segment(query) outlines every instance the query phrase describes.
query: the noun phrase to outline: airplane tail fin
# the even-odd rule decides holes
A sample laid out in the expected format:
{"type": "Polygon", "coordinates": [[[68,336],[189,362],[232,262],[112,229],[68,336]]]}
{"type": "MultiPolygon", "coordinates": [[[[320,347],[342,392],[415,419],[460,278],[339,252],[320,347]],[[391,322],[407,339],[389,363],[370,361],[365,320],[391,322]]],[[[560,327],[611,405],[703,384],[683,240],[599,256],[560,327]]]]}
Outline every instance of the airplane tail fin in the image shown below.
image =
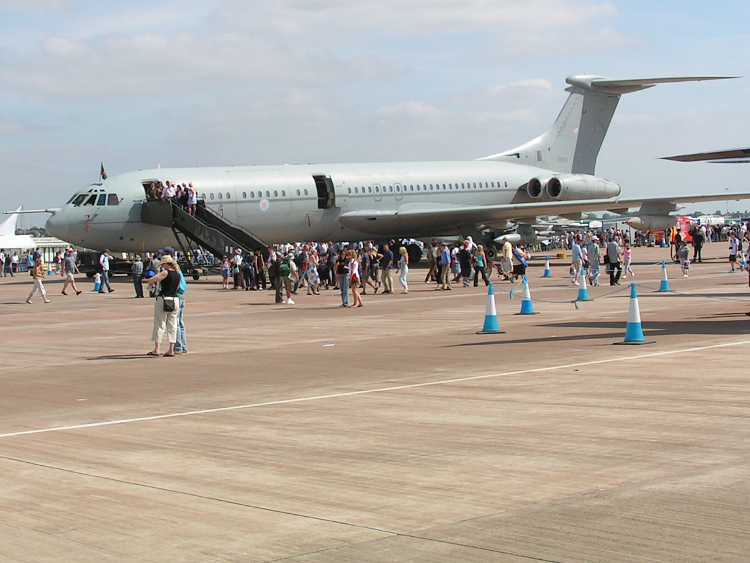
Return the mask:
{"type": "MultiPolygon", "coordinates": [[[[0,223],[0,236],[15,236],[19,214],[17,212],[9,215],[9,217],[0,223]]],[[[22,207],[18,207],[17,211],[21,211],[22,207]]]]}
{"type": "Polygon", "coordinates": [[[575,75],[567,78],[569,96],[551,129],[540,136],[516,148],[479,159],[483,160],[516,162],[560,172],[571,173],[594,174],[598,155],[621,95],[651,88],[657,84],[714,80],[737,78],[736,76],[694,76],[616,80],[590,75],[575,75]]]}

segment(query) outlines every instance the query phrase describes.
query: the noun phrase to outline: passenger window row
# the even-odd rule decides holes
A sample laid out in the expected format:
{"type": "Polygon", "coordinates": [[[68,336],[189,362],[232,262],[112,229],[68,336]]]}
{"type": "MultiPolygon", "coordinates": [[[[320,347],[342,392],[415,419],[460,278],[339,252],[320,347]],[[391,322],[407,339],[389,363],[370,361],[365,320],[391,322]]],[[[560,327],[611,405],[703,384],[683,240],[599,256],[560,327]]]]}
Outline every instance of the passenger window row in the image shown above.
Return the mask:
{"type": "MultiPolygon", "coordinates": [[[[287,198],[287,190],[258,190],[260,191],[241,192],[242,200],[249,200],[272,199],[287,198]]],[[[208,195],[210,200],[230,200],[231,196],[230,192],[223,193],[221,192],[210,192],[208,195]]],[[[296,189],[296,197],[309,196],[309,189],[296,189]]]]}
{"type": "MultiPolygon", "coordinates": [[[[427,192],[440,192],[447,191],[454,192],[508,188],[508,181],[481,181],[477,182],[467,182],[420,184],[404,184],[361,186],[347,188],[347,193],[351,195],[368,194],[381,194],[427,192]]],[[[287,198],[287,190],[259,190],[257,191],[241,191],[241,199],[246,200],[274,199],[287,198]]],[[[230,192],[208,192],[208,200],[231,200],[232,196],[230,192]]],[[[296,197],[310,197],[309,189],[296,189],[296,197]]],[[[204,194],[202,199],[206,199],[204,194]]]]}
{"type": "Polygon", "coordinates": [[[508,187],[508,182],[494,181],[481,181],[479,182],[466,182],[426,184],[403,184],[364,186],[356,186],[353,188],[347,188],[347,193],[356,195],[363,194],[383,194],[402,193],[425,192],[438,192],[449,191],[454,192],[469,191],[489,189],[500,189],[508,187]]]}

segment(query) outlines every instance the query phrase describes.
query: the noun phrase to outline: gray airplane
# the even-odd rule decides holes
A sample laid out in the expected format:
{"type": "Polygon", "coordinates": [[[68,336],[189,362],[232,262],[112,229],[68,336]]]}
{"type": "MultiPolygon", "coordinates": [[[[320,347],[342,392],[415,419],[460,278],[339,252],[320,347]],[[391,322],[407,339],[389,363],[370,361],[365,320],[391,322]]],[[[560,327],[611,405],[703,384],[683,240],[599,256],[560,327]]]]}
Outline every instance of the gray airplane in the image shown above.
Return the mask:
{"type": "Polygon", "coordinates": [[[750,163],[750,146],[744,148],[728,149],[716,151],[678,155],[666,157],[662,157],[663,159],[681,162],[702,162],[709,161],[713,163],[725,163],[729,164],[750,163]]]}
{"type": "MultiPolygon", "coordinates": [[[[663,160],[667,160],[679,162],[704,162],[730,164],[750,163],[750,148],[737,148],[715,151],[662,157],[663,160]]],[[[674,216],[663,213],[669,210],[663,207],[648,215],[630,217],[626,222],[632,227],[641,231],[649,231],[662,230],[674,226],[676,219],[674,216]]],[[[676,211],[678,206],[674,206],[670,211],[676,211]]]]}
{"type": "MultiPolygon", "coordinates": [[[[211,212],[213,225],[230,233],[247,232],[258,245],[297,240],[349,241],[393,237],[427,237],[444,231],[496,236],[515,221],[533,222],[535,217],[553,215],[576,217],[587,211],[609,210],[622,211],[640,206],[643,216],[666,215],[680,203],[747,198],[750,192],[632,198],[623,197],[619,184],[595,175],[596,160],[621,95],[650,88],[658,84],[724,79],[733,77],[701,76],[618,80],[580,74],[567,78],[569,96],[550,131],[514,149],[471,161],[409,162],[155,169],[124,173],[77,191],[47,222],[48,233],[85,248],[139,251],[174,245],[178,230],[190,231],[190,220],[184,219],[177,230],[167,214],[157,218],[145,193],[155,182],[192,182],[199,191],[203,207],[211,212]]],[[[200,235],[192,238],[200,244],[200,235]]]]}

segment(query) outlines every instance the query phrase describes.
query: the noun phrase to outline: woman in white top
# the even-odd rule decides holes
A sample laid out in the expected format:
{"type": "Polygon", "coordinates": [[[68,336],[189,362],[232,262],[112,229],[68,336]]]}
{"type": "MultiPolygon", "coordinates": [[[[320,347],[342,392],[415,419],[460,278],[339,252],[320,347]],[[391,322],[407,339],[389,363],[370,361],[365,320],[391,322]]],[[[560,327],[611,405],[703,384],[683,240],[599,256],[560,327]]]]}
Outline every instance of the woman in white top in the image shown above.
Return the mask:
{"type": "Polygon", "coordinates": [[[189,183],[188,188],[188,196],[187,201],[188,207],[188,211],[191,216],[194,216],[195,214],[197,203],[197,190],[193,187],[192,183],[189,183]]]}
{"type": "Polygon", "coordinates": [[[400,256],[399,261],[399,279],[402,289],[402,294],[408,294],[408,283],[407,279],[408,275],[409,267],[408,268],[409,260],[408,255],[406,247],[401,246],[399,252],[400,256]]]}
{"type": "Polygon", "coordinates": [[[360,265],[355,251],[352,250],[348,251],[349,269],[350,284],[352,293],[353,301],[352,307],[363,307],[363,302],[359,292],[360,280],[360,265]]]}

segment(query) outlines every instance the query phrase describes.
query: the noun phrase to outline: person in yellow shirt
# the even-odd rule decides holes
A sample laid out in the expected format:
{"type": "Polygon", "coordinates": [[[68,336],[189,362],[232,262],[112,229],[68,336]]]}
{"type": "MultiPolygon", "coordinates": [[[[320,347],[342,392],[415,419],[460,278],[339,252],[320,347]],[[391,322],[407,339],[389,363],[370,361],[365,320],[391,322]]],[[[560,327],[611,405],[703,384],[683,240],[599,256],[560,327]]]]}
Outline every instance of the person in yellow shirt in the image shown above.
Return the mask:
{"type": "Polygon", "coordinates": [[[47,297],[47,293],[43,284],[43,280],[45,275],[45,271],[42,257],[38,255],[35,260],[31,274],[33,279],[33,287],[25,303],[32,304],[32,298],[36,292],[39,292],[45,303],[50,303],[50,301],[47,297]]]}

